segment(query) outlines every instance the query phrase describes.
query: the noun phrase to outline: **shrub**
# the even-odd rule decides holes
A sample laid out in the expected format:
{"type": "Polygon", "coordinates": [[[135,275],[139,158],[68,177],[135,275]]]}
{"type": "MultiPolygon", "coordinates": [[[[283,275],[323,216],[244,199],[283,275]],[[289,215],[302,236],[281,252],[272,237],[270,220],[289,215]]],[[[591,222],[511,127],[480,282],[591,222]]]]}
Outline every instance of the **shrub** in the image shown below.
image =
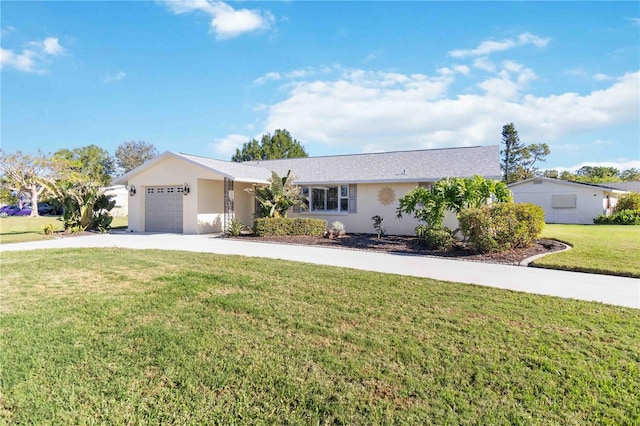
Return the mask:
{"type": "Polygon", "coordinates": [[[382,222],[385,219],[378,215],[374,215],[371,219],[373,222],[373,226],[376,231],[378,239],[382,238],[386,233],[386,229],[382,228],[382,222]]]}
{"type": "Polygon", "coordinates": [[[44,226],[43,231],[44,235],[53,235],[54,231],[55,232],[55,225],[50,223],[44,226]]]}
{"type": "Polygon", "coordinates": [[[597,217],[593,220],[594,224],[603,225],[640,225],[640,210],[625,209],[614,213],[609,216],[602,214],[597,217]]]}
{"type": "Polygon", "coordinates": [[[617,213],[626,210],[632,210],[640,213],[640,193],[636,192],[630,192],[632,193],[625,194],[619,198],[616,205],[613,210],[613,213],[617,213]]]}
{"type": "Polygon", "coordinates": [[[451,231],[445,228],[433,228],[426,225],[421,225],[415,228],[415,232],[420,244],[429,250],[436,250],[445,251],[450,249],[454,243],[454,239],[451,231]]]}
{"type": "Polygon", "coordinates": [[[235,217],[230,221],[229,227],[227,231],[228,235],[235,237],[239,236],[242,231],[244,230],[245,226],[240,220],[235,217]]]}
{"type": "Polygon", "coordinates": [[[293,236],[297,235],[316,236],[321,236],[327,228],[327,220],[308,218],[293,218],[275,217],[273,218],[259,218],[254,221],[254,232],[259,236],[293,236]]]}
{"type": "Polygon", "coordinates": [[[461,229],[479,252],[497,252],[517,248],[528,247],[539,237],[544,226],[544,212],[541,207],[531,204],[498,203],[493,205],[474,209],[468,209],[461,212],[458,217],[461,229]]]}

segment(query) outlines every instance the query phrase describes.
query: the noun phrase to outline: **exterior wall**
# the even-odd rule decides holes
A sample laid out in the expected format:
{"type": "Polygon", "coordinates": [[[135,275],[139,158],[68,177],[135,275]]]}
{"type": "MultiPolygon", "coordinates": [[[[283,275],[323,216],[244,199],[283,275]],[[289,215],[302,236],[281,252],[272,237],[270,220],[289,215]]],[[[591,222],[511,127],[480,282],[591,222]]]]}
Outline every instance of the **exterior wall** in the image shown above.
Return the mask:
{"type": "MultiPolygon", "coordinates": [[[[130,231],[141,232],[145,231],[145,190],[146,186],[179,185],[189,184],[190,193],[184,196],[183,205],[183,232],[189,234],[195,234],[203,232],[214,232],[207,229],[213,229],[215,217],[208,215],[217,213],[201,213],[205,216],[200,217],[199,206],[200,199],[206,199],[206,189],[208,181],[222,181],[223,177],[213,172],[189,164],[183,160],[170,157],[151,168],[131,178],[128,182],[128,187],[135,186],[137,195],[129,196],[129,215],[128,222],[130,231]],[[205,192],[198,188],[200,182],[205,182],[205,192]]],[[[213,209],[207,201],[203,201],[205,210],[213,209]]],[[[222,200],[222,190],[219,196],[222,200]]]]}
{"type": "Polygon", "coordinates": [[[255,186],[249,183],[234,182],[234,207],[235,217],[243,224],[249,227],[252,227],[255,213],[255,200],[253,195],[244,190],[255,186]]]}
{"type": "Polygon", "coordinates": [[[545,213],[545,222],[550,223],[575,224],[592,224],[595,217],[605,212],[606,195],[609,195],[613,206],[617,200],[615,195],[604,190],[590,187],[552,182],[542,179],[541,183],[527,182],[510,187],[515,203],[531,203],[541,206],[545,213]],[[554,197],[570,196],[575,194],[575,207],[554,207],[553,201],[554,197]]]}
{"type": "Polygon", "coordinates": [[[197,190],[198,203],[197,210],[197,234],[207,233],[222,232],[224,209],[224,188],[223,181],[219,180],[212,180],[198,179],[197,190]]]}
{"type": "MultiPolygon", "coordinates": [[[[375,233],[371,217],[378,215],[384,219],[382,226],[388,235],[414,235],[418,221],[409,215],[403,215],[402,219],[397,218],[398,199],[402,197],[409,191],[417,187],[418,183],[386,184],[357,184],[357,213],[332,213],[304,212],[296,214],[292,213],[290,216],[310,217],[327,220],[329,227],[333,221],[339,221],[343,223],[347,233],[375,233]],[[378,198],[379,190],[384,187],[388,187],[394,190],[395,196],[391,204],[383,205],[378,198]]],[[[445,220],[445,226],[455,229],[457,225],[456,215],[448,214],[445,220]]]]}
{"type": "Polygon", "coordinates": [[[112,216],[128,216],[128,207],[129,197],[127,189],[124,185],[118,185],[114,186],[105,188],[105,195],[110,195],[114,197],[113,199],[116,203],[115,207],[110,212],[112,216]]]}

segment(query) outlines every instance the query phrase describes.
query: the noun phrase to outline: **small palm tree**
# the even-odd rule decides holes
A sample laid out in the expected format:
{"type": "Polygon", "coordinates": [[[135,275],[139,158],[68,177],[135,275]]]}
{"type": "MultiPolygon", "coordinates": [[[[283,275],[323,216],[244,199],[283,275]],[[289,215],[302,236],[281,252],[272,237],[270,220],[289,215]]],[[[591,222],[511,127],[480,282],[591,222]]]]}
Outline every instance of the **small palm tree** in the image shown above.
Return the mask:
{"type": "Polygon", "coordinates": [[[286,176],[281,178],[276,172],[272,172],[272,176],[268,179],[270,183],[268,186],[251,189],[247,189],[247,192],[252,193],[258,201],[260,208],[261,217],[286,217],[289,209],[295,206],[305,207],[304,203],[305,199],[299,186],[293,184],[294,178],[289,170],[286,176]]]}

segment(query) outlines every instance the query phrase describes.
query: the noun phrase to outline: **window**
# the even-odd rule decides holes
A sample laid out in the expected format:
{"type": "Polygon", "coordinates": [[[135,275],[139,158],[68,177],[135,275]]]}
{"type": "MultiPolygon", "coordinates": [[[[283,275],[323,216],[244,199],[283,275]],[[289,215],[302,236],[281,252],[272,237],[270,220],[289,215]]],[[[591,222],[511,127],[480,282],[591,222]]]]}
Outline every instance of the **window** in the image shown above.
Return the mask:
{"type": "Polygon", "coordinates": [[[302,195],[307,198],[307,203],[308,211],[313,212],[350,212],[355,213],[355,185],[337,185],[335,186],[314,186],[302,188],[302,195]]]}
{"type": "Polygon", "coordinates": [[[577,202],[577,194],[552,194],[552,208],[556,209],[567,208],[576,208],[577,202]]]}

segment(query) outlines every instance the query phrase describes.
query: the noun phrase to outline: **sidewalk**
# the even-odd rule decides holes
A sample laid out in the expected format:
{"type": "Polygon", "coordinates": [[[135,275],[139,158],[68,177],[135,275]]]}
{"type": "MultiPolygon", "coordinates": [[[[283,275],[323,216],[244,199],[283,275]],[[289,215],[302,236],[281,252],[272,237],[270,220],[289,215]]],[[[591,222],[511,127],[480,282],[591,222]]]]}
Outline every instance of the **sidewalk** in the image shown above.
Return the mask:
{"type": "Polygon", "coordinates": [[[640,308],[640,279],[514,266],[482,263],[417,256],[400,255],[362,251],[230,240],[209,235],[160,234],[148,233],[123,233],[117,233],[72,237],[33,242],[0,245],[0,252],[41,249],[61,248],[115,247],[120,248],[174,250],[248,256],[296,261],[402,275],[431,278],[439,280],[481,285],[535,294],[563,297],[635,308],[640,308]]]}

